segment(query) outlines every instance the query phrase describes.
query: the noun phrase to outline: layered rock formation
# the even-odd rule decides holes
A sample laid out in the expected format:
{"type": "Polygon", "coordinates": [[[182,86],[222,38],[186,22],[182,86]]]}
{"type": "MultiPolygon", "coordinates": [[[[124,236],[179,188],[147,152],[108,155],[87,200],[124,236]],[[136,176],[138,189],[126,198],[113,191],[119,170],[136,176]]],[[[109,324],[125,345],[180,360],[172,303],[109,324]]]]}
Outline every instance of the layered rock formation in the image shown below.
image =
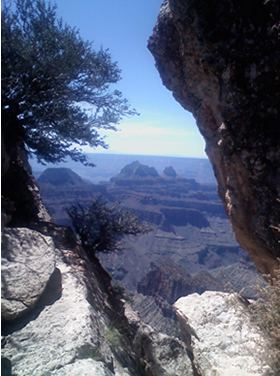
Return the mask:
{"type": "MultiPolygon", "coordinates": [[[[34,375],[43,376],[47,375],[132,376],[172,376],[172,368],[180,370],[184,364],[182,375],[193,376],[193,369],[183,342],[155,332],[152,328],[147,329],[145,324],[140,320],[135,323],[127,318],[123,302],[119,299],[111,284],[111,278],[94,256],[90,260],[78,243],[71,229],[57,226],[47,212],[42,203],[38,188],[33,177],[22,145],[13,145],[4,142],[2,150],[2,220],[2,282],[1,286],[2,302],[2,328],[1,375],[6,376],[34,375]],[[144,352],[146,340],[149,344],[149,353],[144,352]]],[[[81,181],[76,177],[70,174],[71,179],[67,181],[67,186],[81,181]]],[[[55,176],[54,185],[61,182],[60,176],[55,176]]]]}
{"type": "Polygon", "coordinates": [[[206,151],[212,164],[219,188],[219,195],[222,200],[238,241],[243,249],[247,250],[260,271],[264,273],[272,273],[276,265],[275,259],[280,256],[279,233],[273,228],[279,224],[280,214],[280,204],[276,201],[280,196],[280,172],[279,168],[280,152],[280,76],[279,3],[273,0],[263,1],[250,0],[241,2],[237,0],[227,2],[200,0],[167,0],[163,3],[153,34],[149,40],[148,46],[154,57],[164,85],[173,92],[175,99],[187,110],[192,112],[197,121],[198,127],[206,142],[206,151]]]}
{"type": "MultiPolygon", "coordinates": [[[[142,219],[151,223],[154,231],[148,234],[125,238],[123,245],[123,251],[117,254],[99,255],[103,263],[114,278],[119,281],[128,289],[135,290],[138,282],[151,270],[152,262],[155,267],[162,256],[170,258],[184,268],[186,272],[193,274],[207,270],[220,280],[219,286],[225,282],[224,274],[226,274],[235,291],[239,291],[245,286],[252,285],[258,276],[246,254],[238,245],[235,240],[221,202],[216,193],[216,186],[200,184],[193,179],[188,179],[180,177],[171,165],[165,169],[162,175],[158,174],[157,170],[136,161],[123,168],[119,174],[114,177],[108,182],[97,186],[84,181],[70,169],[48,169],[38,178],[44,203],[59,224],[71,224],[65,209],[75,202],[86,206],[89,200],[96,198],[101,194],[108,201],[108,205],[112,205],[116,202],[121,202],[122,208],[136,212],[142,219]],[[228,268],[225,273],[221,273],[223,268],[228,268]]],[[[192,289],[187,293],[203,291],[199,289],[192,289]]]]}
{"type": "Polygon", "coordinates": [[[94,200],[102,195],[102,196],[107,197],[106,188],[103,186],[94,185],[85,181],[77,174],[70,169],[66,168],[47,168],[40,176],[37,181],[39,186],[41,195],[44,199],[44,204],[59,225],[70,225],[71,223],[70,219],[65,210],[67,208],[71,207],[72,204],[78,204],[87,205],[90,200],[94,200]]]}
{"type": "MultiPolygon", "coordinates": [[[[69,168],[81,176],[82,178],[95,184],[102,182],[107,181],[125,166],[137,160],[144,165],[152,166],[157,170],[159,174],[162,174],[166,166],[173,166],[178,174],[183,177],[188,179],[192,178],[199,182],[204,184],[206,183],[217,184],[213,172],[212,167],[208,159],[162,156],[130,155],[89,153],[87,154],[89,161],[95,164],[94,168],[78,164],[71,160],[66,160],[66,162],[55,165],[58,167],[69,168]]],[[[37,179],[47,167],[54,167],[50,164],[42,165],[37,163],[34,159],[29,159],[33,172],[37,179]]]]}
{"type": "MultiPolygon", "coordinates": [[[[173,168],[169,166],[161,176],[156,171],[136,161],[124,167],[119,174],[112,178],[106,186],[107,194],[116,201],[120,201],[122,208],[134,211],[139,215],[140,219],[150,222],[155,230],[151,233],[125,239],[122,253],[118,255],[100,255],[103,264],[115,279],[119,280],[127,289],[134,290],[137,284],[151,269],[151,264],[156,265],[161,257],[170,258],[192,275],[206,270],[220,277],[222,284],[221,269],[230,265],[240,273],[240,278],[247,278],[247,281],[243,280],[244,285],[250,285],[256,280],[257,274],[243,274],[246,270],[245,264],[251,265],[247,257],[240,265],[239,261],[247,254],[236,243],[223,207],[216,193],[216,186],[197,183],[194,179],[186,179],[179,176],[173,168]]],[[[234,288],[241,285],[236,278],[234,282],[230,279],[234,288]]]]}
{"type": "MultiPolygon", "coordinates": [[[[2,264],[2,345],[1,374],[5,376],[34,375],[43,376],[47,375],[132,376],[171,376],[176,369],[180,375],[194,376],[193,368],[184,343],[165,334],[159,333],[139,320],[132,319],[137,315],[131,308],[124,310],[124,302],[119,299],[111,284],[111,278],[93,255],[90,260],[78,243],[71,229],[57,226],[47,212],[42,204],[39,192],[26,161],[21,159],[19,149],[14,152],[16,157],[10,165],[8,158],[3,175],[3,195],[2,264]],[[9,184],[13,185],[9,191],[9,184]]],[[[73,183],[81,183],[79,178],[72,174],[67,174],[66,189],[73,183]]],[[[52,181],[54,186],[62,182],[59,175],[52,181]]]]}
{"type": "Polygon", "coordinates": [[[137,292],[142,294],[156,297],[160,297],[170,304],[172,304],[180,297],[188,295],[196,292],[200,294],[206,290],[223,291],[223,285],[218,283],[208,272],[202,272],[197,275],[192,276],[184,269],[175,263],[170,259],[166,258],[162,258],[155,264],[150,272],[137,283],[137,292]]]}

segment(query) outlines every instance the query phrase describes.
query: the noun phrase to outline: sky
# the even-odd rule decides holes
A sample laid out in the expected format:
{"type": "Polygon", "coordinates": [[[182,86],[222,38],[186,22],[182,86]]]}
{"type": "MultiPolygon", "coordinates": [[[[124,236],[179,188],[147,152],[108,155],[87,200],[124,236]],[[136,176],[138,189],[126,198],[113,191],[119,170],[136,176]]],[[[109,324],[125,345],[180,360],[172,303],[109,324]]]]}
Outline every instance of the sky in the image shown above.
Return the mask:
{"type": "MultiPolygon", "coordinates": [[[[108,48],[114,62],[116,61],[122,72],[122,80],[111,88],[121,90],[124,97],[128,99],[132,107],[136,109],[141,115],[123,119],[117,128],[121,130],[117,132],[109,131],[103,131],[99,134],[106,136],[106,141],[109,145],[108,153],[112,153],[206,158],[204,151],[205,146],[204,141],[197,128],[193,117],[176,102],[171,93],[163,86],[153,58],[147,47],[147,41],[155,25],[162,0],[57,0],[57,15],[70,25],[77,27],[83,39],[93,42],[93,48],[97,50],[101,47],[108,48]]],[[[94,149],[85,149],[86,152],[106,152],[101,148],[94,149]]]]}

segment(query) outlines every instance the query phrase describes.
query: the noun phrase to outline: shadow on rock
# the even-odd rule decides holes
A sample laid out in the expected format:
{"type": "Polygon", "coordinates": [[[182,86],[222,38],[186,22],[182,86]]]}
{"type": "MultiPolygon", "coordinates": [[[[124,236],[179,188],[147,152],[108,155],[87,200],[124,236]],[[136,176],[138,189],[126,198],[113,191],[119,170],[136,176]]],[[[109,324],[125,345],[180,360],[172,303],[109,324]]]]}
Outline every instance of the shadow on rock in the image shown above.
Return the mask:
{"type": "Polygon", "coordinates": [[[2,319],[2,335],[5,336],[23,328],[25,326],[31,321],[36,319],[45,307],[53,304],[56,300],[60,299],[62,291],[62,281],[60,269],[56,268],[55,269],[49,280],[45,289],[43,293],[35,305],[30,311],[14,320],[6,321],[2,319]]]}

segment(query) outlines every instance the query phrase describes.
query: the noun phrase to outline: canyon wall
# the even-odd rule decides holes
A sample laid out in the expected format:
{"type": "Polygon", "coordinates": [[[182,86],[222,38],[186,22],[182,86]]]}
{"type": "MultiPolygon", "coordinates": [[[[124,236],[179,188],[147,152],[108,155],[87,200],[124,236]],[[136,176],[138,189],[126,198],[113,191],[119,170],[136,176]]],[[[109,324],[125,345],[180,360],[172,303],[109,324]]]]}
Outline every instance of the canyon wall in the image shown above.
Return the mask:
{"type": "Polygon", "coordinates": [[[279,3],[273,0],[221,1],[215,0],[210,3],[206,0],[170,0],[163,3],[153,33],[148,42],[148,47],[155,59],[157,68],[165,86],[173,92],[174,97],[186,110],[191,111],[197,121],[197,125],[206,142],[206,152],[212,165],[218,184],[218,193],[229,217],[238,242],[248,252],[258,268],[263,273],[272,273],[277,264],[276,259],[280,257],[279,234],[277,227],[280,221],[279,185],[280,177],[279,163],[280,157],[280,40],[279,3]]]}

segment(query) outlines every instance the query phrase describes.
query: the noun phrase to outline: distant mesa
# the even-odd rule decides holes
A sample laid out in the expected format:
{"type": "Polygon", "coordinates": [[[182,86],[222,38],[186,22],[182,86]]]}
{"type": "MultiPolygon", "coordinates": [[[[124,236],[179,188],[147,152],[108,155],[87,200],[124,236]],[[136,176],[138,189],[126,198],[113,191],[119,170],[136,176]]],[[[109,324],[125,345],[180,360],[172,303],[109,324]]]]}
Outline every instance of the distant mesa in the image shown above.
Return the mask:
{"type": "Polygon", "coordinates": [[[158,173],[154,167],[151,167],[144,165],[137,161],[135,161],[128,165],[127,165],[121,170],[120,175],[123,175],[123,177],[129,177],[134,176],[145,177],[149,176],[153,177],[157,177],[158,175],[158,173]]]}
{"type": "Polygon", "coordinates": [[[193,179],[187,180],[189,179],[179,178],[176,172],[172,166],[165,167],[163,174],[160,176],[158,172],[154,167],[150,167],[142,164],[138,161],[135,161],[123,167],[119,174],[111,178],[109,181],[118,185],[137,184],[135,185],[150,184],[148,185],[159,183],[168,182],[168,180],[178,179],[179,180],[193,183],[194,182],[197,184],[193,179]]]}
{"type": "Polygon", "coordinates": [[[44,205],[48,209],[52,216],[59,225],[64,225],[68,226],[72,223],[64,209],[68,207],[72,204],[78,204],[87,205],[90,200],[94,200],[102,195],[107,200],[109,199],[105,186],[99,186],[86,182],[77,174],[70,169],[66,168],[47,168],[40,176],[37,181],[39,186],[44,205]]]}
{"type": "Polygon", "coordinates": [[[177,174],[173,167],[171,166],[167,167],[166,166],[163,172],[163,175],[168,176],[166,177],[176,178],[177,174]]]}
{"type": "Polygon", "coordinates": [[[38,183],[40,184],[44,184],[48,183],[52,185],[57,186],[66,184],[75,185],[84,183],[83,179],[77,174],[70,169],[68,168],[48,168],[42,173],[38,179],[38,183]]]}
{"type": "Polygon", "coordinates": [[[110,182],[114,183],[118,185],[126,185],[132,182],[139,184],[146,183],[150,184],[154,184],[159,175],[157,171],[154,167],[150,167],[142,164],[138,161],[135,161],[125,166],[118,175],[110,179],[110,182]]]}

